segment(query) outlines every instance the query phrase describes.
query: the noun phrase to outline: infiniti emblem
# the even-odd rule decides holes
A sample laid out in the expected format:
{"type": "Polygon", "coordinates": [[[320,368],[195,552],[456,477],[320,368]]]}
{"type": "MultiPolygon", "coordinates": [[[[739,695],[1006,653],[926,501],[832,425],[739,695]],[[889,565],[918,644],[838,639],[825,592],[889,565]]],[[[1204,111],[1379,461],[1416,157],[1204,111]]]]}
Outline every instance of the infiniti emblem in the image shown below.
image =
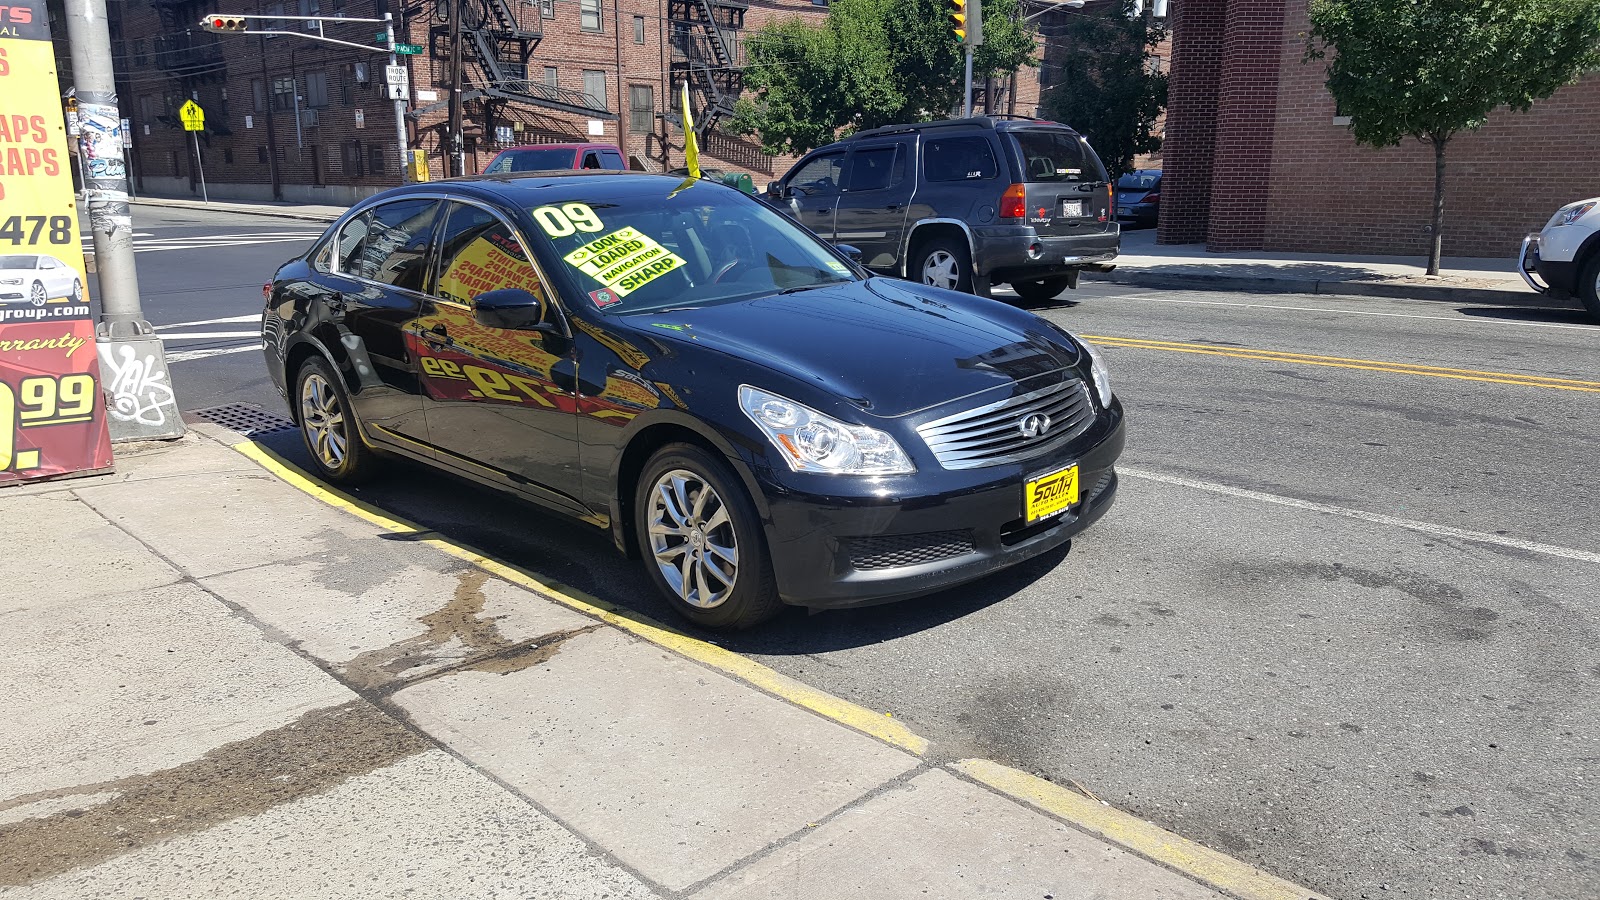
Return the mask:
{"type": "Polygon", "coordinates": [[[1033,438],[1042,436],[1050,429],[1051,421],[1050,416],[1040,413],[1034,413],[1019,419],[1018,428],[1022,436],[1026,438],[1033,438]]]}

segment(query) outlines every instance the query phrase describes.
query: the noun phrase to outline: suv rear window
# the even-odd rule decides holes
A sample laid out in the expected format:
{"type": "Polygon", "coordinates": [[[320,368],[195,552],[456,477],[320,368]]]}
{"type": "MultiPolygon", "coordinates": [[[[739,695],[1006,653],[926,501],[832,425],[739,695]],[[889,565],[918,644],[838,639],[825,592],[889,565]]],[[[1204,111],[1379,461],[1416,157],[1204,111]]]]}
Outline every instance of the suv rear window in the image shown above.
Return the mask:
{"type": "Polygon", "coordinates": [[[935,139],[926,142],[924,154],[924,178],[930,182],[944,182],[989,179],[997,175],[997,165],[987,138],[973,136],[935,139]]]}
{"type": "Polygon", "coordinates": [[[486,174],[512,172],[572,169],[576,151],[569,147],[560,148],[508,151],[502,154],[485,170],[486,174]]]}
{"type": "Polygon", "coordinates": [[[1025,182],[1102,182],[1108,179],[1098,159],[1083,139],[1064,131],[1044,130],[1010,131],[1009,136],[1022,162],[1025,182]]]}

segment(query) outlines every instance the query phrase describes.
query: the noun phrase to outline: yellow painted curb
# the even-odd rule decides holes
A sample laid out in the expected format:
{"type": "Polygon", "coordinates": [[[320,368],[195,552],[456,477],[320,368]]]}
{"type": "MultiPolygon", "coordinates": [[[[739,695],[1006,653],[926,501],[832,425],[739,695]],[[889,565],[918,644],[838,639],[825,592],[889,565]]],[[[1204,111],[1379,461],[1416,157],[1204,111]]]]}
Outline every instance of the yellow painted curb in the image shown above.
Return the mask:
{"type": "MultiPolygon", "coordinates": [[[[806,709],[920,756],[926,753],[929,742],[892,718],[817,690],[737,653],[706,642],[562,584],[488,556],[472,548],[438,535],[417,541],[468,562],[499,577],[545,595],[561,603],[657,645],[714,668],[806,709]]],[[[296,488],[321,501],[396,533],[432,532],[317,481],[270,450],[251,440],[232,445],[234,449],[296,488]]]]}
{"type": "Polygon", "coordinates": [[[1325,896],[1269,874],[1240,861],[1158,827],[1153,824],[1032,775],[985,759],[966,759],[953,764],[958,771],[1009,796],[1065,820],[1108,841],[1168,867],[1241,900],[1330,900],[1325,896]]]}

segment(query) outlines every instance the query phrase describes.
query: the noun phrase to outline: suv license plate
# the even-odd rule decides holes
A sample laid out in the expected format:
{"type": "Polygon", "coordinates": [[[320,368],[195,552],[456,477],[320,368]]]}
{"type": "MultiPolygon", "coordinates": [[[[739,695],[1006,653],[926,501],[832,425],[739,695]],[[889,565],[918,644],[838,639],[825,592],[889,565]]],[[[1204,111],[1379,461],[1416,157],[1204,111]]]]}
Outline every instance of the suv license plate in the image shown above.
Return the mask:
{"type": "Polygon", "coordinates": [[[1062,200],[1062,215],[1066,217],[1083,217],[1083,200],[1062,200]]]}
{"type": "Polygon", "coordinates": [[[1026,481],[1024,489],[1024,499],[1027,525],[1062,512],[1077,504],[1079,497],[1078,465],[1073,465],[1026,481]]]}

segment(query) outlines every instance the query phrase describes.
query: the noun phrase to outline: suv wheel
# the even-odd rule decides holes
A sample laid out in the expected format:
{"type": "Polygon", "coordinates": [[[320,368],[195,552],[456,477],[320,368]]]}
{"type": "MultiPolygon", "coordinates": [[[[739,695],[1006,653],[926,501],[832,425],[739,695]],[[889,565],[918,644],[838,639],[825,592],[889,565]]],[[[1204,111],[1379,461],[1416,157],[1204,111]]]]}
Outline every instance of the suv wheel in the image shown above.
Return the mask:
{"type": "Polygon", "coordinates": [[[949,238],[937,237],[923,242],[910,270],[912,278],[924,284],[965,292],[972,292],[972,265],[967,247],[949,238]]]}
{"type": "Polygon", "coordinates": [[[1075,278],[1066,276],[1052,278],[1011,282],[1012,287],[1022,300],[1029,302],[1044,302],[1055,298],[1066,289],[1076,287],[1075,278]]]}
{"type": "Polygon", "coordinates": [[[1600,320],[1600,252],[1593,252],[1583,269],[1577,286],[1579,296],[1593,319],[1600,320]]]}

